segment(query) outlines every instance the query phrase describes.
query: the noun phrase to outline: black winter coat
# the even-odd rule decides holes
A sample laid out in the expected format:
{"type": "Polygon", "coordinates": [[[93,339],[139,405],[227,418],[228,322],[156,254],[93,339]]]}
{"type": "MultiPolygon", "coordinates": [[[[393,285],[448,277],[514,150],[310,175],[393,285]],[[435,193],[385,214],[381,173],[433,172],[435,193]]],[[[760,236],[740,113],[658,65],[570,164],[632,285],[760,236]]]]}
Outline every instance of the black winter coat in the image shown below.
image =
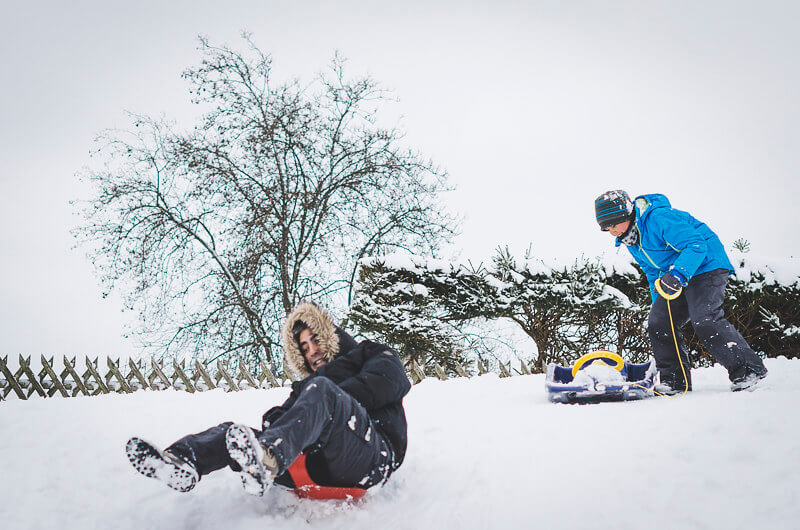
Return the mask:
{"type": "Polygon", "coordinates": [[[409,392],[411,385],[405,374],[402,364],[397,353],[387,346],[367,340],[358,343],[342,330],[337,328],[336,332],[339,336],[340,352],[331,362],[318,368],[316,372],[300,381],[295,381],[292,385],[292,393],[284,403],[267,411],[263,417],[263,426],[266,428],[292,406],[307,383],[316,377],[327,377],[354,398],[364,407],[393,450],[393,470],[400,466],[404,458],[407,446],[407,424],[402,401],[403,397],[409,392]]]}

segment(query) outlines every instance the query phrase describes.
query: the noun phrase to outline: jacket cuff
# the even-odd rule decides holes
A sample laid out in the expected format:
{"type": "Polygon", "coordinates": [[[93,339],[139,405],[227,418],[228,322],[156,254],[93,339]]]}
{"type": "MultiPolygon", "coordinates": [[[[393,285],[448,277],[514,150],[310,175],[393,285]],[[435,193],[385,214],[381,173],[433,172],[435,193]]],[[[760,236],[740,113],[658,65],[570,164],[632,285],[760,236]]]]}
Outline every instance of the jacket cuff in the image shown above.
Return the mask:
{"type": "Polygon", "coordinates": [[[678,269],[674,268],[674,265],[669,271],[670,273],[678,279],[683,287],[686,287],[688,284],[688,280],[685,274],[678,269]]]}

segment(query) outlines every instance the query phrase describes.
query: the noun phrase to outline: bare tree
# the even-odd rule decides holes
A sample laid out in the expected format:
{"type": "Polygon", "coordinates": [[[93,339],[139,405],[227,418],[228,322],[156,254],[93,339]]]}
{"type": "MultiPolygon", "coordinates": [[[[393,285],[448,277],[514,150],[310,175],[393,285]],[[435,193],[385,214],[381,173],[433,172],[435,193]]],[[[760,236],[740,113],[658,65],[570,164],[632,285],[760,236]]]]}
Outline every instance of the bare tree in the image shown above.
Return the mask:
{"type": "Polygon", "coordinates": [[[146,343],[165,352],[187,352],[204,359],[233,353],[264,359],[275,367],[279,357],[275,343],[280,322],[299,300],[309,298],[331,304],[348,298],[358,260],[397,247],[429,255],[454,233],[456,220],[443,212],[437,196],[447,189],[445,173],[414,151],[404,147],[400,130],[378,126],[377,112],[390,98],[370,77],[347,79],[342,58],[335,56],[329,70],[305,86],[296,80],[276,85],[272,78],[272,60],[245,35],[245,52],[200,41],[203,62],[182,74],[191,84],[192,101],[204,107],[202,121],[188,133],[166,122],[136,115],[132,131],[108,131],[101,136],[98,152],[107,164],[104,169],[86,171],[98,192],[85,209],[86,222],[76,234],[87,245],[110,290],[124,279],[129,307],[140,311],[146,343]]]}

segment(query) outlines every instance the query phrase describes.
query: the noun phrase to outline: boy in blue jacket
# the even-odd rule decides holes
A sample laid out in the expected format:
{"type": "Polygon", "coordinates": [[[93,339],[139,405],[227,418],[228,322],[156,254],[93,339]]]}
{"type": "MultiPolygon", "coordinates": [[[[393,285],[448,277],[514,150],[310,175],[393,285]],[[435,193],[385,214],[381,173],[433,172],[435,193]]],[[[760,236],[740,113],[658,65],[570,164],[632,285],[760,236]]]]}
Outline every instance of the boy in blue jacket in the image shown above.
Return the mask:
{"type": "Polygon", "coordinates": [[[742,336],[725,318],[722,307],[728,277],[734,270],[720,240],[710,228],[687,213],[672,208],[666,196],[659,194],[643,195],[631,200],[624,190],[614,190],[602,194],[595,201],[596,219],[602,229],[616,238],[616,247],[623,243],[648,277],[653,302],[648,321],[648,334],[662,383],[655,389],[662,394],[675,394],[691,388],[688,353],[680,328],[690,321],[698,337],[717,362],[727,368],[733,391],[749,389],[766,376],[767,369],[742,336]],[[675,336],[680,347],[680,360],[675,348],[666,297],[679,296],[670,302],[675,336]],[[656,289],[657,280],[664,296],[660,296],[656,289]]]}

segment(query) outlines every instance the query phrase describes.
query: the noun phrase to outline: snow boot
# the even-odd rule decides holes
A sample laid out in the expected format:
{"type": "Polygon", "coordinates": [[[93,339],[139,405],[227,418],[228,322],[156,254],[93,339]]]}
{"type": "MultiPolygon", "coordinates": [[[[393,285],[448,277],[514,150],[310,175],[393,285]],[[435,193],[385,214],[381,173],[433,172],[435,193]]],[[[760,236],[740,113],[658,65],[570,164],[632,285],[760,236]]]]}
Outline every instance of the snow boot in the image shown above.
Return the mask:
{"type": "Polygon", "coordinates": [[[263,495],[266,488],[279,473],[277,461],[270,448],[265,448],[260,444],[251,428],[240,424],[232,424],[226,432],[226,444],[229,455],[241,468],[240,474],[243,486],[247,493],[258,496],[263,495]]]}
{"type": "Polygon", "coordinates": [[[187,492],[194,488],[199,478],[196,468],[192,463],[177,456],[167,451],[162,451],[146,441],[133,437],[126,443],[126,453],[129,460],[135,469],[144,476],[157,479],[163,482],[172,489],[182,492],[187,492]]]}
{"type": "Polygon", "coordinates": [[[756,385],[767,376],[767,371],[761,372],[756,372],[751,370],[747,370],[744,375],[733,379],[731,386],[731,390],[735,392],[744,390],[751,391],[755,390],[756,385]]]}
{"type": "Polygon", "coordinates": [[[692,390],[691,373],[687,371],[685,381],[683,373],[673,374],[669,375],[661,373],[659,378],[660,380],[654,387],[654,391],[660,394],[670,396],[680,394],[685,390],[688,392],[692,390]]]}

